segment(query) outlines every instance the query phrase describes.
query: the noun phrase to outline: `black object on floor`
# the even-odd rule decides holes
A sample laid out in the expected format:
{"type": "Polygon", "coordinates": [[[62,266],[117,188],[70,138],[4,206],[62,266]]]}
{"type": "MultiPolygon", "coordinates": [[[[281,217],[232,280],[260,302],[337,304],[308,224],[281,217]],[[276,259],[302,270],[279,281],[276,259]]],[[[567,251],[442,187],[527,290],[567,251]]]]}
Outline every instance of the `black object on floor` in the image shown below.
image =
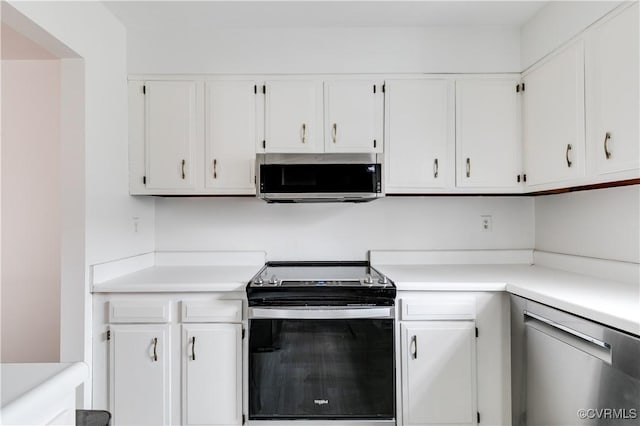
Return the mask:
{"type": "Polygon", "coordinates": [[[76,410],[76,426],[110,426],[111,415],[109,411],[101,410],[76,410]]]}

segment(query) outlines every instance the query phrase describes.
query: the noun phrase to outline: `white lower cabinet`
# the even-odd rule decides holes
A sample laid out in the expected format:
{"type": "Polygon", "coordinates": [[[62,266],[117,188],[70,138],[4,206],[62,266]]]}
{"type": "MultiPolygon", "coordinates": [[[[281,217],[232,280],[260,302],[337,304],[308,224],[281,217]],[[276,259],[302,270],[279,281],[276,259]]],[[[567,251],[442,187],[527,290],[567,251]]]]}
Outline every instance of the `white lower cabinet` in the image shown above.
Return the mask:
{"type": "Polygon", "coordinates": [[[399,319],[397,345],[398,370],[400,374],[397,380],[398,398],[398,424],[406,426],[459,425],[509,425],[511,420],[510,379],[509,301],[503,292],[477,292],[403,291],[398,294],[399,319]]]}
{"type": "Polygon", "coordinates": [[[238,426],[243,424],[243,325],[242,321],[243,301],[236,299],[223,299],[224,295],[209,293],[201,296],[173,294],[124,297],[120,295],[97,296],[94,301],[94,334],[106,337],[94,339],[93,408],[109,410],[112,414],[112,426],[167,425],[193,425],[238,426]]]}
{"type": "Polygon", "coordinates": [[[113,416],[112,425],[149,425],[154,426],[171,424],[171,384],[170,375],[171,361],[169,324],[118,324],[110,326],[109,380],[110,398],[109,409],[113,416]]]}
{"type": "Polygon", "coordinates": [[[238,425],[242,423],[242,324],[183,324],[182,329],[182,365],[183,425],[238,425]]]}
{"type": "Polygon", "coordinates": [[[426,321],[406,322],[401,325],[403,397],[402,401],[405,425],[434,425],[438,424],[457,425],[471,425],[477,423],[476,349],[475,321],[426,321]]]}

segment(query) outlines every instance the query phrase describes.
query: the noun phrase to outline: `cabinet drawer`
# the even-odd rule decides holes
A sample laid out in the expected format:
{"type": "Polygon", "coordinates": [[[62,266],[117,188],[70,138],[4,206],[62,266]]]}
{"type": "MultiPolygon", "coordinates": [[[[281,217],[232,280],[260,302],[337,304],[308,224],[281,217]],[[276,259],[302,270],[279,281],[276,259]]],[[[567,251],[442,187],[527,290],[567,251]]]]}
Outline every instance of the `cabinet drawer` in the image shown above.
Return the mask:
{"type": "Polygon", "coordinates": [[[181,302],[182,323],[200,323],[223,322],[242,322],[242,301],[238,300],[217,300],[215,301],[185,301],[181,302]]]}
{"type": "Polygon", "coordinates": [[[157,300],[118,300],[109,302],[109,323],[166,323],[170,321],[170,302],[157,300]]]}
{"type": "Polygon", "coordinates": [[[448,295],[436,294],[417,298],[405,298],[401,299],[401,320],[466,320],[475,319],[476,313],[476,305],[475,296],[471,295],[448,295]]]}

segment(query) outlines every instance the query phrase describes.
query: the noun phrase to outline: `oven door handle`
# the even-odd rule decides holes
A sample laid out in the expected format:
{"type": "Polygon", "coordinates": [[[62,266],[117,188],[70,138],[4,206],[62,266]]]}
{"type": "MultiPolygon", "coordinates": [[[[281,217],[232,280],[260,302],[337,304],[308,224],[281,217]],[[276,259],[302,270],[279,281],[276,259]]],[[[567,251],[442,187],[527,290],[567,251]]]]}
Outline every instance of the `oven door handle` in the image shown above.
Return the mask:
{"type": "Polygon", "coordinates": [[[267,319],[359,319],[394,318],[394,312],[393,307],[341,308],[324,308],[308,307],[296,309],[286,308],[271,308],[249,307],[248,319],[258,319],[262,318],[267,319]]]}

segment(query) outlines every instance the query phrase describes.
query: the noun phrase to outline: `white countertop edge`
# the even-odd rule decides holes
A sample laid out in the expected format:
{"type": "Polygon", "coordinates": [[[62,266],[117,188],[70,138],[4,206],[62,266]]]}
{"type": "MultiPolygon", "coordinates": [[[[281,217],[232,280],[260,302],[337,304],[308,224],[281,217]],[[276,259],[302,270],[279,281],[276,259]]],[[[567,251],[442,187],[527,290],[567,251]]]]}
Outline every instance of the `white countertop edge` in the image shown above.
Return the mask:
{"type": "Polygon", "coordinates": [[[496,281],[498,282],[394,282],[396,286],[397,291],[449,291],[478,292],[476,291],[485,292],[483,291],[494,292],[505,291],[508,283],[496,281]]]}
{"type": "Polygon", "coordinates": [[[8,425],[15,424],[23,424],[24,419],[31,419],[39,413],[34,413],[35,406],[39,412],[44,412],[51,408],[58,401],[65,398],[70,394],[74,394],[77,387],[86,381],[89,376],[89,368],[87,364],[83,362],[76,362],[54,375],[44,379],[41,384],[24,393],[2,407],[0,414],[0,423],[8,425]]]}
{"type": "Polygon", "coordinates": [[[244,282],[214,283],[155,283],[133,284],[101,284],[93,285],[92,289],[92,293],[96,294],[101,293],[158,293],[197,292],[244,292],[248,281],[244,282]]]}
{"type": "Polygon", "coordinates": [[[618,329],[635,335],[640,337],[640,322],[603,311],[591,308],[547,295],[515,285],[508,284],[506,290],[508,293],[528,299],[587,319],[596,322],[600,323],[606,326],[618,329]]]}
{"type": "Polygon", "coordinates": [[[98,264],[91,265],[91,282],[93,287],[100,284],[155,266],[251,266],[262,267],[266,261],[266,252],[262,251],[159,251],[145,253],[139,255],[98,264]]]}
{"type": "Polygon", "coordinates": [[[453,265],[457,264],[474,265],[500,264],[498,265],[517,264],[529,265],[533,264],[533,249],[484,249],[482,250],[371,250],[369,253],[369,260],[372,265],[382,264],[387,265],[453,265]]]}

